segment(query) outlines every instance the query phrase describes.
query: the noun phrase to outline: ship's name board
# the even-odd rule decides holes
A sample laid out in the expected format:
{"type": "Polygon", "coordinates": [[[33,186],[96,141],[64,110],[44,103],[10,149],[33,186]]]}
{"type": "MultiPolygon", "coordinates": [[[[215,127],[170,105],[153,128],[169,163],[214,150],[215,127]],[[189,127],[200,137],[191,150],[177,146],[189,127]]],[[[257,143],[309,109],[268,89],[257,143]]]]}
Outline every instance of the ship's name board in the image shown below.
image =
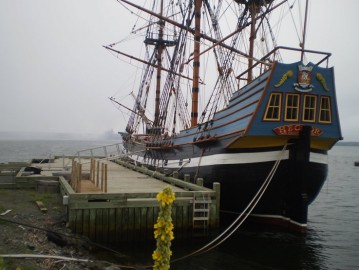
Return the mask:
{"type": "MultiPolygon", "coordinates": [[[[303,126],[302,124],[292,124],[290,125],[285,125],[274,128],[273,131],[274,131],[276,135],[299,135],[299,132],[302,130],[303,126]]],[[[311,134],[313,136],[319,136],[325,132],[321,129],[316,127],[312,127],[311,134]]]]}

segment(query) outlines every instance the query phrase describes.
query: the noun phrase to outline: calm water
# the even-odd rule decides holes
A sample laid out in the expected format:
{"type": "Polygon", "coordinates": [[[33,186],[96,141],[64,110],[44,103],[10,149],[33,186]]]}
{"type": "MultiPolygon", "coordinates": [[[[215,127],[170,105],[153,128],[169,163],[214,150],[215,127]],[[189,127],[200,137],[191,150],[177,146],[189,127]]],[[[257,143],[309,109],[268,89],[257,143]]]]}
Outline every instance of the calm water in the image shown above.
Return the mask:
{"type": "MultiPolygon", "coordinates": [[[[329,173],[327,181],[317,199],[309,208],[309,230],[307,236],[302,236],[275,231],[241,229],[219,247],[207,253],[176,262],[171,264],[171,269],[178,270],[191,269],[195,270],[250,269],[359,269],[359,167],[354,167],[354,162],[359,160],[359,147],[337,146],[329,153],[329,173]]],[[[32,158],[41,158],[53,155],[73,155],[78,150],[110,144],[116,142],[76,141],[0,141],[0,162],[17,161],[26,161],[32,158]]],[[[154,243],[146,247],[140,246],[132,247],[128,246],[120,248],[120,252],[127,254],[136,262],[151,263],[151,253],[154,247],[154,243]]],[[[202,246],[203,243],[193,242],[184,244],[173,241],[173,258],[180,257],[202,246]]]]}
{"type": "MultiPolygon", "coordinates": [[[[94,151],[94,155],[103,155],[104,153],[101,147],[102,146],[119,143],[116,141],[91,141],[59,140],[44,140],[40,141],[34,140],[0,140],[0,163],[8,162],[27,161],[31,160],[33,158],[47,158],[52,157],[55,155],[75,155],[77,151],[81,151],[87,149],[99,147],[99,149],[94,151]]],[[[84,155],[91,153],[88,151],[84,155]]]]}

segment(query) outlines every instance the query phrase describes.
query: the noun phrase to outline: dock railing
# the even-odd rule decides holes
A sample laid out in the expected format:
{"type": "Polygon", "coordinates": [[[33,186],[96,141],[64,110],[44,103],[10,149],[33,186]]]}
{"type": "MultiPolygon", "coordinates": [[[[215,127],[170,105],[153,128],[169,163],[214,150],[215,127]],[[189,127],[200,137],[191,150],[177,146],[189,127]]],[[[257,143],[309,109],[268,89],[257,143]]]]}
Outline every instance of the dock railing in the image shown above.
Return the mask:
{"type": "Polygon", "coordinates": [[[95,158],[104,159],[108,160],[115,159],[124,155],[122,143],[118,143],[114,144],[111,144],[103,146],[94,147],[77,151],[75,155],[78,159],[78,160],[81,164],[81,159],[86,159],[86,163],[87,162],[89,158],[95,158]]]}

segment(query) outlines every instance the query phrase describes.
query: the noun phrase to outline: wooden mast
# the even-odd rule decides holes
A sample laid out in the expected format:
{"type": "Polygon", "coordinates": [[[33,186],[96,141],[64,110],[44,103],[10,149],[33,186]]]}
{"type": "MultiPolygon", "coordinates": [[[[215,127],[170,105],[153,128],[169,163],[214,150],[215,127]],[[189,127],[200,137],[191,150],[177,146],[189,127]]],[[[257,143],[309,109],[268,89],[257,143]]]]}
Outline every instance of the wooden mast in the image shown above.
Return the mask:
{"type": "Polygon", "coordinates": [[[305,14],[304,25],[302,41],[301,47],[302,49],[301,57],[301,61],[303,62],[304,56],[305,43],[306,33],[307,24],[308,8],[308,0],[306,0],[305,14]]]}
{"type": "MultiPolygon", "coordinates": [[[[156,82],[155,103],[155,110],[154,127],[156,127],[159,125],[160,105],[161,85],[161,77],[162,63],[163,43],[163,30],[165,22],[161,19],[159,22],[159,28],[158,41],[156,45],[157,47],[157,68],[156,72],[157,76],[156,82]]],[[[163,16],[163,0],[161,0],[160,9],[160,16],[163,16]]]]}
{"type": "Polygon", "coordinates": [[[197,125],[198,117],[198,105],[199,83],[199,78],[200,56],[200,46],[201,30],[200,32],[201,24],[201,14],[202,0],[195,0],[195,6],[194,10],[195,14],[195,30],[194,41],[193,74],[192,98],[191,123],[191,127],[193,127],[197,125]]]}
{"type": "Polygon", "coordinates": [[[256,22],[257,6],[255,2],[256,1],[253,1],[249,3],[249,10],[251,21],[250,28],[249,47],[248,67],[247,83],[250,83],[253,79],[253,72],[252,72],[254,52],[254,42],[256,38],[256,28],[255,30],[256,22]]]}

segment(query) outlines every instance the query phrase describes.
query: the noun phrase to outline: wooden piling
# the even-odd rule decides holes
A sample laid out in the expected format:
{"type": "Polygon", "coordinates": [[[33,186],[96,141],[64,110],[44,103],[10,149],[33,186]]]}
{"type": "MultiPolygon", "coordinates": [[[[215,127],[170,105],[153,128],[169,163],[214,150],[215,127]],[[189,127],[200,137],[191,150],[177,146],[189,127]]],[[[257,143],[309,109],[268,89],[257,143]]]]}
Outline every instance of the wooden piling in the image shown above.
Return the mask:
{"type": "Polygon", "coordinates": [[[107,164],[104,164],[104,192],[107,193],[107,164]]]}
{"type": "Polygon", "coordinates": [[[215,192],[216,204],[214,204],[215,213],[213,214],[212,219],[214,223],[213,225],[216,227],[220,226],[219,225],[219,221],[220,207],[220,188],[221,184],[218,182],[214,182],[213,185],[213,189],[215,192]]]}
{"type": "Polygon", "coordinates": [[[82,164],[77,164],[77,188],[76,192],[81,193],[81,189],[82,173],[82,164]]]}
{"type": "Polygon", "coordinates": [[[96,167],[96,163],[95,159],[92,158],[91,160],[90,167],[90,181],[93,183],[95,183],[95,175],[96,167]]]}
{"type": "Polygon", "coordinates": [[[97,166],[96,179],[96,186],[99,187],[99,175],[100,167],[100,163],[101,162],[97,161],[97,165],[96,168],[97,166]]]}
{"type": "Polygon", "coordinates": [[[105,176],[104,167],[104,163],[101,163],[101,186],[100,188],[102,192],[104,189],[104,174],[105,176]]]}

